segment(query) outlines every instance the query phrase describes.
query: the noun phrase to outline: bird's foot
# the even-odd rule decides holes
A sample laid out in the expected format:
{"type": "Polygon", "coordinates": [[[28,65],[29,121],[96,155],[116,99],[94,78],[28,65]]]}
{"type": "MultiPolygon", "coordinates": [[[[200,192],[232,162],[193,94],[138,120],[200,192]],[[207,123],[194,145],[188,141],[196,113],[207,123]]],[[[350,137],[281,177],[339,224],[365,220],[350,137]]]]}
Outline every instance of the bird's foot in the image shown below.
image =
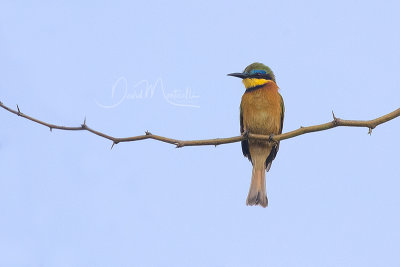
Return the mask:
{"type": "Polygon", "coordinates": [[[268,139],[268,143],[269,142],[276,144],[279,142],[274,139],[274,134],[270,134],[268,139]]]}
{"type": "Polygon", "coordinates": [[[242,136],[246,139],[248,139],[249,133],[249,131],[248,130],[244,130],[244,133],[243,131],[242,136]]]}

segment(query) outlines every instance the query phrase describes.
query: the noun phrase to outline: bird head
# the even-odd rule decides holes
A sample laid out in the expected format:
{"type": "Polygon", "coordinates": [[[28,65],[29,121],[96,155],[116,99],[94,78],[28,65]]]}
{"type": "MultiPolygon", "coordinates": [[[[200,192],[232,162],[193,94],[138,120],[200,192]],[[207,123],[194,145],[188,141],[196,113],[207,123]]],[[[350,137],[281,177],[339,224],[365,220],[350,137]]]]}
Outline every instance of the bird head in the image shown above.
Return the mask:
{"type": "Polygon", "coordinates": [[[228,74],[228,76],[232,76],[240,78],[242,78],[246,89],[252,88],[258,86],[266,84],[269,80],[275,82],[275,76],[272,71],[269,67],[261,63],[256,63],[251,64],[245,68],[245,70],[241,73],[234,73],[228,74]]]}

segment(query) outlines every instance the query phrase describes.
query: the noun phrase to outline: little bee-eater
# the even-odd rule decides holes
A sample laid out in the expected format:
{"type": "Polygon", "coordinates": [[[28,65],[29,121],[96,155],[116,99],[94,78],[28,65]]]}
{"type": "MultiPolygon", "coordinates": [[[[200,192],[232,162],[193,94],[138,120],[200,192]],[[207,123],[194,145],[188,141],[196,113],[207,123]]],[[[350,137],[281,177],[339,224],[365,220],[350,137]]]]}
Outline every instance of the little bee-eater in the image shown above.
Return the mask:
{"type": "MultiPolygon", "coordinates": [[[[282,133],[285,109],[283,99],[279,93],[274,74],[270,68],[261,63],[253,63],[245,68],[242,73],[233,73],[227,75],[241,78],[246,89],[241,101],[240,108],[240,129],[241,133],[249,133],[267,135],[273,135],[282,133]]],[[[250,160],[253,166],[251,183],[246,203],[248,205],[260,205],[263,207],[268,207],[268,199],[266,193],[266,185],[265,172],[269,170],[274,159],[279,149],[279,142],[275,143],[267,141],[250,139],[241,142],[243,155],[250,160]]]]}

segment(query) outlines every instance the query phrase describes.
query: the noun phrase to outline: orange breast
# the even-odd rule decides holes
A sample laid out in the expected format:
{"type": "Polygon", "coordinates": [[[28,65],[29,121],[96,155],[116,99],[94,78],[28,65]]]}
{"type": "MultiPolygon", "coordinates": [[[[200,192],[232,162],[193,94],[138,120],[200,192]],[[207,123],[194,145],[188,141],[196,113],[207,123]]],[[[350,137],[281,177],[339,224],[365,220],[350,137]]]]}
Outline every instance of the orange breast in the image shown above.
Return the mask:
{"type": "Polygon", "coordinates": [[[279,132],[281,121],[281,99],[278,90],[278,86],[274,82],[270,81],[264,87],[245,93],[242,98],[241,105],[244,129],[249,131],[250,133],[263,134],[278,134],[279,132]]]}

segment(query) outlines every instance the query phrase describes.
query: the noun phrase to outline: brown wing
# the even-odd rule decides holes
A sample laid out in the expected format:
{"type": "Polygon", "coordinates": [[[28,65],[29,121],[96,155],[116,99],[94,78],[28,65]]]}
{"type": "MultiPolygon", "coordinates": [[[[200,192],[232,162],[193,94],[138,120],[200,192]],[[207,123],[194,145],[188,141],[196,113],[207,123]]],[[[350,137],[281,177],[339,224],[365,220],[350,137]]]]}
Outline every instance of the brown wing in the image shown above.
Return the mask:
{"type": "MultiPolygon", "coordinates": [[[[271,167],[272,162],[275,158],[279,149],[280,142],[278,142],[272,149],[269,155],[266,160],[265,167],[266,165],[266,171],[270,171],[269,170],[271,167]]],[[[283,133],[282,132],[284,119],[284,114],[285,110],[284,103],[282,96],[280,94],[281,102],[281,121],[280,125],[279,134],[283,133]]]]}
{"type": "MultiPolygon", "coordinates": [[[[244,140],[240,142],[242,143],[241,144],[243,155],[248,158],[251,163],[251,156],[250,154],[248,140],[244,140]]],[[[240,131],[242,135],[244,131],[243,120],[243,114],[242,107],[240,107],[240,131]]]]}

